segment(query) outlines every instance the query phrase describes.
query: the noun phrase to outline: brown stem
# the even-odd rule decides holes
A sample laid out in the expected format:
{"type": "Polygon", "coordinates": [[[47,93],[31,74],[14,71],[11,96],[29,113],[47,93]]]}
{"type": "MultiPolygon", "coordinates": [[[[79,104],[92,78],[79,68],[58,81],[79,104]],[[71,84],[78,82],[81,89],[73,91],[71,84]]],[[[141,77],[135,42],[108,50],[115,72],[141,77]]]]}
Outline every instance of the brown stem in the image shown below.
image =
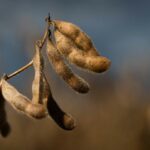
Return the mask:
{"type": "Polygon", "coordinates": [[[36,41],[37,47],[38,45],[41,50],[46,41],[48,34],[48,28],[50,27],[46,27],[44,34],[41,40],[38,40],[37,43],[36,41]]]}
{"type": "Polygon", "coordinates": [[[31,66],[32,66],[33,62],[32,59],[29,63],[24,66],[20,68],[16,71],[6,76],[6,78],[7,80],[15,76],[25,70],[31,66]]]}
{"type": "Polygon", "coordinates": [[[51,22],[50,18],[50,14],[48,14],[48,18],[47,16],[45,20],[47,24],[46,27],[44,34],[42,39],[37,41],[36,44],[40,47],[38,48],[42,48],[45,43],[47,38],[49,35],[49,31],[50,23],[48,22],[51,22]]]}
{"type": "MultiPolygon", "coordinates": [[[[38,45],[41,50],[42,48],[45,43],[48,36],[49,31],[49,27],[50,25],[49,24],[50,20],[50,16],[48,16],[46,21],[47,23],[47,25],[43,36],[42,39],[37,41],[36,43],[37,47],[38,45]]],[[[8,75],[6,75],[6,80],[7,80],[13,77],[22,72],[28,68],[33,65],[33,60],[30,61],[30,62],[16,71],[8,75]]]]}

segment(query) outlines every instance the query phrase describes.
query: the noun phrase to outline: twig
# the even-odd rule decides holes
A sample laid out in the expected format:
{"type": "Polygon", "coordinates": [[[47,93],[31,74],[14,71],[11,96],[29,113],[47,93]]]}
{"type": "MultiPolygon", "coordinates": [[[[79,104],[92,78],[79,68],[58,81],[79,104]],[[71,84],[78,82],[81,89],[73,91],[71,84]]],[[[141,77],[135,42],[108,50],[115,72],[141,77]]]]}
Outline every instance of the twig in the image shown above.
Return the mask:
{"type": "Polygon", "coordinates": [[[30,61],[29,63],[24,66],[20,68],[14,72],[8,75],[6,75],[6,78],[7,80],[13,77],[22,72],[31,66],[32,66],[33,62],[34,61],[30,61]]]}
{"type": "MultiPolygon", "coordinates": [[[[46,40],[49,35],[49,26],[50,26],[49,22],[51,21],[50,18],[50,14],[47,15],[49,16],[45,18],[47,19],[45,19],[47,23],[47,25],[43,36],[41,40],[36,41],[36,44],[41,50],[44,44],[45,44],[46,40]]],[[[13,77],[22,72],[28,68],[33,65],[33,61],[32,59],[29,63],[24,66],[20,68],[14,72],[8,75],[6,75],[6,80],[7,80],[13,77]]]]}
{"type": "Polygon", "coordinates": [[[50,13],[48,13],[48,15],[45,19],[45,20],[47,24],[44,34],[42,39],[37,41],[37,43],[40,49],[41,48],[42,48],[45,43],[47,38],[49,35],[49,29],[51,20],[50,15],[50,13]]]}
{"type": "Polygon", "coordinates": [[[36,43],[39,48],[42,49],[42,48],[46,41],[48,34],[49,25],[48,24],[45,30],[44,34],[41,40],[38,40],[36,43]]]}

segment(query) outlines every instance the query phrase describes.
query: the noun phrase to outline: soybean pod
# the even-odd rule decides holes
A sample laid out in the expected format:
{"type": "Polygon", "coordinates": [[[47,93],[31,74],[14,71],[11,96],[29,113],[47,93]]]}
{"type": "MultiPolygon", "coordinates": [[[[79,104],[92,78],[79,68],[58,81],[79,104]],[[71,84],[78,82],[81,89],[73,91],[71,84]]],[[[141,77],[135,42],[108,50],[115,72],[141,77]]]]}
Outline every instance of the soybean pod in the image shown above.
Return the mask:
{"type": "Polygon", "coordinates": [[[60,53],[57,49],[52,42],[50,38],[48,38],[47,45],[47,53],[49,60],[57,74],[65,80],[68,84],[71,87],[76,91],[80,93],[87,93],[89,90],[89,86],[87,82],[83,80],[83,79],[72,72],[72,71],[66,63],[65,63],[63,58],[60,53]]]}
{"type": "Polygon", "coordinates": [[[47,114],[45,109],[46,108],[42,106],[44,105],[38,104],[34,104],[25,96],[18,91],[15,87],[10,84],[4,79],[2,79],[2,84],[1,86],[2,90],[2,94],[5,100],[14,108],[19,111],[27,115],[37,119],[40,119],[47,116],[47,114]]]}
{"type": "Polygon", "coordinates": [[[54,31],[54,32],[56,44],[58,49],[60,52],[62,54],[72,63],[84,69],[86,69],[94,72],[98,72],[98,73],[106,71],[109,68],[110,64],[110,60],[105,57],[101,56],[99,56],[87,55],[87,53],[83,51],[76,46],[73,41],[57,30],[54,31]]]}

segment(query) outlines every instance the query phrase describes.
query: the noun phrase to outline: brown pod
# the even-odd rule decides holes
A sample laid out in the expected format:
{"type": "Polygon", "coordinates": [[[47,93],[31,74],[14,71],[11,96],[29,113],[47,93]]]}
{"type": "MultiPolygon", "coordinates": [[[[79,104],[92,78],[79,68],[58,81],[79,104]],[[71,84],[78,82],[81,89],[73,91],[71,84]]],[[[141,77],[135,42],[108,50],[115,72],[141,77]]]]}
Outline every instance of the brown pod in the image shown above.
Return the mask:
{"type": "Polygon", "coordinates": [[[75,126],[75,122],[72,116],[64,112],[58,105],[55,101],[52,95],[50,87],[48,82],[43,72],[43,83],[44,87],[43,85],[44,88],[43,89],[44,93],[42,94],[45,94],[45,100],[44,104],[46,104],[47,108],[49,114],[56,123],[62,128],[66,130],[70,130],[74,129],[76,125],[75,126]]]}
{"type": "Polygon", "coordinates": [[[51,91],[50,87],[45,77],[45,86],[47,90],[47,92],[49,95],[48,94],[47,109],[49,114],[56,123],[63,129],[67,130],[71,130],[75,128],[76,126],[75,121],[72,116],[63,111],[56,102],[53,97],[51,91]]]}
{"type": "Polygon", "coordinates": [[[45,85],[45,77],[43,72],[44,68],[44,62],[41,52],[41,50],[37,44],[36,43],[35,51],[36,49],[35,54],[33,60],[33,65],[35,72],[34,79],[32,85],[32,103],[37,104],[45,104],[47,102],[48,96],[47,91],[45,85]]]}
{"type": "Polygon", "coordinates": [[[2,95],[1,86],[0,84],[0,132],[3,137],[7,137],[9,134],[11,130],[9,123],[7,121],[7,117],[5,109],[5,101],[2,95]]]}
{"type": "Polygon", "coordinates": [[[58,50],[72,63],[73,63],[78,66],[84,69],[86,69],[94,72],[98,72],[98,73],[106,71],[109,68],[110,64],[110,60],[105,57],[101,56],[92,56],[94,55],[88,56],[86,52],[84,52],[78,48],[76,46],[73,42],[73,41],[68,38],[60,32],[57,30],[55,30],[54,33],[57,46],[58,50]]]}
{"type": "Polygon", "coordinates": [[[49,60],[51,63],[53,67],[57,74],[63,78],[73,89],[80,93],[87,93],[89,91],[89,87],[88,83],[78,76],[74,74],[68,66],[69,65],[65,64],[64,60],[60,53],[57,49],[53,44],[51,40],[52,39],[48,39],[47,44],[47,53],[49,60]]]}
{"type": "Polygon", "coordinates": [[[76,126],[75,120],[74,120],[72,116],[68,114],[61,110],[61,109],[53,98],[52,96],[50,97],[49,98],[47,105],[48,112],[49,114],[58,125],[62,128],[66,130],[71,130],[75,128],[76,126]]]}
{"type": "Polygon", "coordinates": [[[77,26],[74,24],[69,22],[58,20],[53,20],[54,25],[57,30],[58,30],[63,34],[72,40],[78,48],[86,52],[88,55],[99,56],[99,54],[94,46],[94,45],[91,40],[90,37],[77,26]]]}
{"type": "Polygon", "coordinates": [[[48,82],[43,71],[44,67],[43,59],[41,53],[40,49],[37,45],[36,47],[36,51],[35,55],[33,59],[33,64],[35,71],[35,75],[32,87],[33,97],[32,102],[37,103],[41,103],[46,105],[47,109],[49,114],[56,123],[62,128],[66,130],[72,130],[75,126],[75,122],[73,118],[69,115],[63,111],[62,111],[58,105],[55,101],[52,95],[50,87],[48,82]]]}
{"type": "Polygon", "coordinates": [[[40,104],[32,104],[32,103],[28,98],[23,95],[18,91],[17,90],[16,88],[11,85],[4,79],[2,79],[2,84],[1,86],[2,90],[2,94],[5,100],[12,105],[15,109],[20,111],[34,118],[39,119],[46,117],[47,115],[46,111],[44,106],[40,104]]]}

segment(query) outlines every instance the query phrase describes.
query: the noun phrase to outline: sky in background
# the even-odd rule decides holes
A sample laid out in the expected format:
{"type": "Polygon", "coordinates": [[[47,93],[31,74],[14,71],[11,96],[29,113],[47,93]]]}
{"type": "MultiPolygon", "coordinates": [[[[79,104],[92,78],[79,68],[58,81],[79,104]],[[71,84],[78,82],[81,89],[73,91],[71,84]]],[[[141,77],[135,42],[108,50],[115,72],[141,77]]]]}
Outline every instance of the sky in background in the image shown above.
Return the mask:
{"type": "Polygon", "coordinates": [[[38,1],[34,0],[30,1],[14,0],[0,0],[0,62],[0,73],[7,72],[11,72],[16,69],[28,62],[32,57],[34,46],[34,42],[41,37],[44,31],[45,24],[44,19],[48,12],[50,12],[52,19],[60,19],[72,22],[79,26],[92,38],[94,43],[96,47],[101,53],[103,55],[111,59],[112,63],[111,69],[110,73],[118,74],[125,68],[131,70],[137,70],[137,74],[140,72],[147,72],[144,74],[149,74],[148,68],[149,64],[150,48],[150,8],[150,2],[147,0],[140,1],[128,0],[87,0],[83,1],[79,0],[74,1],[68,0],[52,0],[38,1]]]}

